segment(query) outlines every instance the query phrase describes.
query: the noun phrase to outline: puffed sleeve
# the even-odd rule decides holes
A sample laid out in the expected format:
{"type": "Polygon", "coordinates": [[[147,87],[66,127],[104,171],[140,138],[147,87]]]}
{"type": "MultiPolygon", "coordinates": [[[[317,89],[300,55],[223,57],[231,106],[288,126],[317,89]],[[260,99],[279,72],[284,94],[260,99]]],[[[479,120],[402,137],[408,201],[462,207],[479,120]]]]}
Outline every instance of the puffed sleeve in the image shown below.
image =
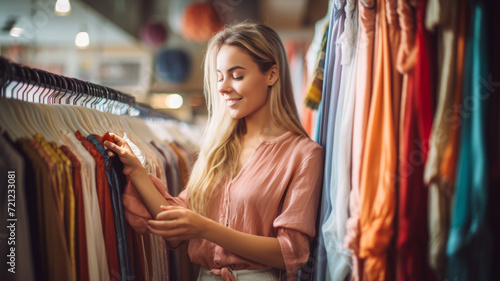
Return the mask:
{"type": "Polygon", "coordinates": [[[306,156],[292,176],[292,177],[284,197],[281,214],[276,218],[273,224],[277,234],[286,268],[288,280],[295,280],[298,271],[307,261],[309,257],[309,248],[316,231],[315,227],[321,186],[323,174],[323,164],[324,158],[323,149],[318,145],[306,156]]]}
{"type": "MultiPolygon", "coordinates": [[[[122,199],[125,210],[125,217],[133,229],[140,234],[143,234],[147,232],[147,223],[152,217],[143,202],[134,185],[129,180],[122,195],[122,199]]],[[[157,189],[170,205],[186,207],[187,190],[186,189],[180,193],[178,197],[171,196],[167,191],[168,190],[165,184],[155,176],[151,174],[148,174],[157,189]]]]}

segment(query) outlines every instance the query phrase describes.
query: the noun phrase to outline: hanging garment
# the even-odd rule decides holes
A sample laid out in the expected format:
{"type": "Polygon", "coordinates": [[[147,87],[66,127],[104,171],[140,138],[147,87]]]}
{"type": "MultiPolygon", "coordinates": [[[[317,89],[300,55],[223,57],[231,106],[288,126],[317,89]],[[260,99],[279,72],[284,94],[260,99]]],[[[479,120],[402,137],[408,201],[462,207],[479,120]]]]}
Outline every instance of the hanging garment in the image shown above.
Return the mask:
{"type": "Polygon", "coordinates": [[[65,238],[66,238],[65,242],[68,248],[70,254],[72,273],[72,280],[77,280],[76,269],[75,242],[75,209],[74,192],[72,182],[72,177],[70,171],[70,162],[57,147],[55,144],[49,144],[41,134],[37,134],[33,137],[38,143],[40,148],[39,153],[42,153],[44,157],[51,159],[56,171],[56,199],[58,202],[60,213],[60,218],[63,222],[64,228],[66,233],[65,238]]]}
{"type": "Polygon", "coordinates": [[[394,232],[393,226],[396,207],[395,195],[397,168],[397,146],[396,137],[398,120],[394,117],[399,115],[399,105],[395,105],[399,100],[401,92],[401,76],[396,71],[394,63],[400,34],[397,21],[395,3],[390,0],[377,1],[377,33],[375,47],[376,52],[373,72],[374,76],[369,116],[361,169],[360,202],[360,218],[361,232],[359,257],[364,259],[363,278],[369,280],[385,280],[388,276],[387,254],[394,232]]]}
{"type": "Polygon", "coordinates": [[[95,176],[95,161],[73,134],[63,130],[61,136],[65,147],[69,148],[80,163],[82,176],[81,179],[85,217],[84,215],[86,235],[89,277],[90,280],[109,280],[109,274],[106,255],[105,246],[102,229],[102,226],[98,200],[95,188],[96,177],[95,176]]]}
{"type": "Polygon", "coordinates": [[[433,280],[433,275],[428,265],[428,254],[427,247],[421,247],[428,244],[427,200],[428,202],[427,187],[423,181],[424,165],[427,159],[429,138],[433,116],[431,79],[432,73],[430,67],[431,56],[426,45],[430,42],[424,26],[424,17],[426,9],[427,0],[419,0],[416,6],[416,28],[415,47],[416,60],[408,74],[407,95],[405,101],[405,105],[402,137],[399,141],[401,146],[399,177],[399,190],[397,236],[397,280],[433,280]]]}
{"type": "Polygon", "coordinates": [[[121,189],[125,187],[126,180],[124,176],[121,172],[123,169],[123,165],[118,161],[113,161],[106,151],[100,140],[94,135],[91,134],[87,136],[87,140],[93,144],[104,160],[104,166],[109,189],[110,193],[116,232],[116,238],[121,279],[125,280],[133,276],[132,271],[132,267],[130,257],[130,251],[128,243],[128,238],[126,234],[125,224],[125,220],[123,212],[123,205],[121,201],[121,189]]]}
{"type": "Polygon", "coordinates": [[[471,17],[469,35],[466,48],[464,85],[463,89],[462,128],[460,139],[460,151],[457,172],[457,183],[453,206],[451,225],[447,247],[447,255],[449,259],[448,270],[448,278],[459,280],[490,280],[491,276],[492,239],[487,217],[488,187],[486,137],[487,96],[491,93],[482,85],[482,79],[487,79],[489,74],[488,63],[486,2],[487,1],[471,1],[471,17]]]}
{"type": "MultiPolygon", "coordinates": [[[[341,48],[342,57],[336,57],[341,60],[342,68],[341,80],[339,88],[337,108],[335,114],[335,121],[330,126],[329,130],[333,131],[332,150],[332,154],[327,156],[331,158],[331,171],[325,170],[325,173],[331,173],[328,195],[332,204],[331,211],[326,218],[322,227],[325,244],[328,259],[328,270],[331,280],[345,280],[351,269],[351,256],[349,251],[343,247],[343,242],[346,232],[346,223],[348,216],[348,211],[349,195],[351,188],[351,156],[352,122],[353,118],[356,65],[356,59],[355,55],[357,34],[358,21],[355,1],[347,1],[345,7],[345,18],[344,31],[337,41],[341,48]]],[[[327,150],[329,145],[327,142],[327,150]]],[[[325,182],[324,187],[327,186],[325,182]]]]}
{"type": "Polygon", "coordinates": [[[0,244],[0,252],[5,255],[6,260],[0,267],[4,280],[22,281],[27,280],[35,280],[34,276],[38,276],[33,264],[32,239],[36,239],[32,236],[34,227],[30,224],[28,216],[28,205],[25,182],[25,165],[22,157],[6,139],[0,134],[0,170],[2,183],[7,183],[0,190],[0,206],[3,211],[0,215],[1,221],[6,222],[6,228],[8,231],[8,236],[10,239],[10,233],[14,231],[11,227],[11,219],[15,219],[15,262],[14,272],[9,271],[12,267],[10,264],[11,246],[12,240],[3,240],[0,244]]]}
{"type": "Polygon", "coordinates": [[[360,210],[360,182],[362,158],[368,120],[370,102],[371,98],[373,74],[373,60],[376,10],[375,9],[375,1],[368,1],[360,0],[356,3],[358,8],[359,28],[358,44],[356,49],[357,57],[356,68],[357,74],[355,92],[355,98],[352,140],[352,152],[351,191],[349,197],[349,207],[350,215],[346,223],[346,235],[344,241],[345,247],[353,250],[352,261],[353,266],[352,273],[352,280],[361,280],[362,276],[359,254],[360,224],[359,220],[360,210]]]}
{"type": "Polygon", "coordinates": [[[27,174],[34,176],[27,177],[26,186],[30,188],[26,191],[35,196],[28,199],[28,205],[32,206],[36,206],[37,209],[30,213],[30,225],[36,227],[37,235],[32,239],[33,255],[40,255],[34,258],[35,267],[39,266],[40,278],[46,280],[74,280],[70,255],[63,223],[59,213],[59,201],[56,200],[55,164],[46,154],[36,139],[21,139],[17,141],[17,146],[23,154],[27,174]]]}
{"type": "Polygon", "coordinates": [[[306,94],[305,102],[305,106],[313,109],[317,109],[321,101],[322,97],[322,93],[324,76],[325,58],[326,58],[327,42],[329,31],[328,25],[325,25],[323,35],[321,41],[320,47],[317,55],[316,64],[316,68],[313,75],[312,79],[311,84],[306,94]]]}
{"type": "MultiPolygon", "coordinates": [[[[424,180],[429,186],[428,212],[429,216],[429,263],[435,274],[436,280],[442,280],[446,278],[446,244],[450,222],[451,202],[454,188],[450,181],[455,175],[445,175],[440,170],[440,166],[446,162],[446,147],[448,143],[453,143],[453,135],[457,136],[458,126],[453,116],[461,96],[460,89],[461,74],[463,67],[464,30],[459,26],[464,26],[468,19],[464,13],[464,1],[440,1],[432,0],[428,3],[426,19],[427,28],[434,30],[438,44],[438,57],[437,70],[438,74],[437,85],[437,106],[429,143],[428,158],[425,165],[424,180]]],[[[453,172],[456,166],[453,165],[453,172]]],[[[457,153],[456,149],[453,154],[457,153]]]]}
{"type": "Polygon", "coordinates": [[[327,255],[322,227],[331,210],[331,205],[329,193],[331,162],[331,154],[333,146],[333,130],[329,130],[329,126],[334,124],[335,115],[340,84],[341,72],[342,67],[340,63],[341,53],[340,45],[336,43],[343,31],[345,22],[344,3],[340,1],[334,1],[332,7],[325,57],[325,75],[323,83],[322,96],[318,114],[317,127],[318,137],[314,139],[325,149],[325,162],[324,169],[329,172],[323,173],[323,187],[321,196],[321,200],[317,222],[318,227],[317,235],[311,251],[310,261],[311,268],[303,268],[300,274],[300,279],[311,280],[329,280],[327,261],[327,255]]]}
{"type": "Polygon", "coordinates": [[[73,177],[73,186],[75,202],[75,251],[78,280],[89,280],[89,272],[86,235],[87,235],[84,215],[85,217],[83,198],[81,171],[81,165],[77,158],[67,146],[61,146],[61,150],[68,158],[71,162],[71,168],[73,177]]]}
{"type": "Polygon", "coordinates": [[[117,237],[115,225],[115,221],[112,206],[111,196],[106,175],[106,168],[103,156],[99,153],[93,144],[83,137],[81,133],[78,131],[74,134],[94,159],[96,163],[96,186],[99,203],[99,208],[101,216],[102,227],[105,244],[108,267],[110,279],[116,278],[121,279],[122,270],[120,270],[117,245],[117,237]]]}

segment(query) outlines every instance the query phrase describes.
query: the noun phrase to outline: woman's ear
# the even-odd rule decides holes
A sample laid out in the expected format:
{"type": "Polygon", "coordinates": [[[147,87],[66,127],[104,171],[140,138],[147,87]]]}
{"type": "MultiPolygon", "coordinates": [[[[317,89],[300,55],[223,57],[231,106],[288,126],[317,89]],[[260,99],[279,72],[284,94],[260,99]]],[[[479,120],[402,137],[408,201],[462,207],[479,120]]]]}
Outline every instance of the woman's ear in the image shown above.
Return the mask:
{"type": "Polygon", "coordinates": [[[268,71],[268,86],[272,86],[275,84],[279,77],[279,70],[276,64],[273,64],[271,68],[268,71]]]}

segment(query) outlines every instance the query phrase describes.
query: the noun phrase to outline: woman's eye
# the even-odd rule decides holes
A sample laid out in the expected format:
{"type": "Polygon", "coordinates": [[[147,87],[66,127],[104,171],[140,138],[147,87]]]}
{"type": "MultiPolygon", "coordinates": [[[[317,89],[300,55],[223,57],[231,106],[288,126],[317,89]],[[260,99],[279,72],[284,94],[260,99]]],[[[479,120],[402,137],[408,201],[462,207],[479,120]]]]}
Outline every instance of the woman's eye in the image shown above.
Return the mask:
{"type": "Polygon", "coordinates": [[[242,80],[243,78],[243,76],[238,76],[240,77],[233,77],[234,80],[242,80]]]}
{"type": "Polygon", "coordinates": [[[222,82],[223,80],[223,78],[218,78],[217,82],[222,82]]]}

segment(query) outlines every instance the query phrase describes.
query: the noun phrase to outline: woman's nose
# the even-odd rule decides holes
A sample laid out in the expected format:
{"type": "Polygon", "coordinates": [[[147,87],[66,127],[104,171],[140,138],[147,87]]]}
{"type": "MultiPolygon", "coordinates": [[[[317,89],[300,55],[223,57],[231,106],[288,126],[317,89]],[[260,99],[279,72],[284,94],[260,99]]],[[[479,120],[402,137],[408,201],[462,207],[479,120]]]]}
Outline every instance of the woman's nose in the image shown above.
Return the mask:
{"type": "Polygon", "coordinates": [[[227,93],[231,91],[231,87],[229,83],[226,79],[224,79],[218,83],[218,89],[219,93],[223,94],[227,93]]]}

